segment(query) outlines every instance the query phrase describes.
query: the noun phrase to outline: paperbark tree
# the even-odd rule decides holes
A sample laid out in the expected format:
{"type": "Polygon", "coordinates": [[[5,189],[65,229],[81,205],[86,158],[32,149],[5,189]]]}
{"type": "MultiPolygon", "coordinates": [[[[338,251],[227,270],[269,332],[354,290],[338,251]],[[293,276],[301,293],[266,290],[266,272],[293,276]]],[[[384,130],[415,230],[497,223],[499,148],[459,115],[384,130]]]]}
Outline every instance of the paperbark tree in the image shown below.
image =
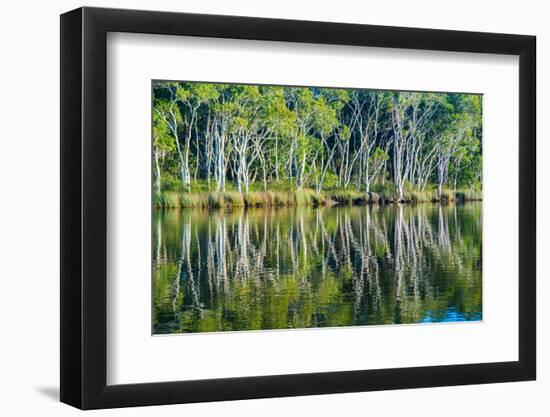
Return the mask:
{"type": "Polygon", "coordinates": [[[175,82],[160,82],[154,84],[153,111],[153,163],[155,193],[176,188],[189,192],[193,181],[199,191],[201,181],[218,191],[226,191],[226,181],[243,193],[249,192],[253,186],[267,190],[274,184],[279,189],[299,190],[310,187],[318,193],[329,188],[350,188],[369,193],[375,185],[395,195],[395,200],[404,201],[406,190],[438,189],[440,197],[444,187],[480,187],[482,151],[481,116],[481,96],[460,94],[395,92],[322,88],[262,86],[175,82]],[[387,187],[387,180],[395,187],[387,187]]]}
{"type": "Polygon", "coordinates": [[[431,119],[435,112],[437,105],[426,100],[423,94],[419,93],[399,93],[392,96],[392,109],[391,113],[393,133],[393,171],[394,181],[398,194],[399,201],[404,201],[404,187],[407,180],[414,183],[414,178],[416,171],[417,158],[423,147],[424,140],[429,127],[431,119]]]}

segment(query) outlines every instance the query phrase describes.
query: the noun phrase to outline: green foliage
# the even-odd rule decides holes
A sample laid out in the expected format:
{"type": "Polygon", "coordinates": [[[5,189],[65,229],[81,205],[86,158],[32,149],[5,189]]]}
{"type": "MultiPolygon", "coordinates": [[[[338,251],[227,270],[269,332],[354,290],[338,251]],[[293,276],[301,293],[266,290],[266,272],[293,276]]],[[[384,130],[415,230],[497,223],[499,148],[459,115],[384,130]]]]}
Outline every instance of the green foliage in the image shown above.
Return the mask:
{"type": "MultiPolygon", "coordinates": [[[[288,201],[285,195],[269,198],[269,192],[285,192],[293,195],[295,205],[360,202],[365,201],[397,201],[402,190],[404,200],[413,202],[437,199],[454,200],[459,189],[481,191],[482,153],[482,97],[478,95],[360,90],[325,88],[290,87],[186,82],[155,82],[154,87],[152,124],[156,190],[181,193],[179,205],[188,206],[271,205],[277,199],[288,201]],[[438,182],[446,189],[445,195],[433,196],[438,182]],[[213,202],[201,197],[198,201],[186,194],[206,193],[213,202]],[[376,195],[355,195],[355,191],[367,189],[376,195]],[[400,138],[401,154],[396,156],[396,137],[400,138]],[[222,195],[241,189],[243,196],[222,195]],[[397,181],[396,171],[408,176],[397,181]],[[419,164],[413,169],[405,168],[412,163],[419,164]],[[318,190],[315,197],[311,196],[310,189],[318,190]]],[[[163,202],[160,195],[157,206],[173,206],[175,201],[163,202]]],[[[469,190],[463,198],[470,199],[469,190]]]]}

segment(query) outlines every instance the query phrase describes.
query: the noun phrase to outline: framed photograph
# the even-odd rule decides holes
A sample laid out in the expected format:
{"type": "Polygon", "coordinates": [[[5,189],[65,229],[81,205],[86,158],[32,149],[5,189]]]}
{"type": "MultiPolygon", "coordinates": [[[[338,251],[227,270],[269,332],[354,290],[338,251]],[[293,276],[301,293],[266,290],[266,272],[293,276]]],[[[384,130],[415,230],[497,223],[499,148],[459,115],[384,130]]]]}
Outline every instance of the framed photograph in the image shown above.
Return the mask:
{"type": "Polygon", "coordinates": [[[61,402],[86,409],[534,380],[536,373],[536,336],[535,37],[529,36],[288,20],[93,8],[82,8],[61,15],[61,402]]]}

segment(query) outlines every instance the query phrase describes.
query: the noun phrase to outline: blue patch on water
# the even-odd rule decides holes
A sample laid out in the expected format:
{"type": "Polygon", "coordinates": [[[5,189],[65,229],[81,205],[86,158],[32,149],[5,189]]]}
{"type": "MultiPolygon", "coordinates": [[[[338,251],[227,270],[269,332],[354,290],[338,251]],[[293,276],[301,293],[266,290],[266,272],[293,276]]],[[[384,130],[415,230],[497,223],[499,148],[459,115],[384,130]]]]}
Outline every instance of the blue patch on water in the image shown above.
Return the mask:
{"type": "Polygon", "coordinates": [[[426,312],[426,316],[420,321],[424,323],[447,322],[479,321],[482,320],[482,312],[474,313],[469,313],[466,315],[465,313],[461,312],[455,307],[450,307],[442,311],[432,311],[430,310],[426,312]]]}

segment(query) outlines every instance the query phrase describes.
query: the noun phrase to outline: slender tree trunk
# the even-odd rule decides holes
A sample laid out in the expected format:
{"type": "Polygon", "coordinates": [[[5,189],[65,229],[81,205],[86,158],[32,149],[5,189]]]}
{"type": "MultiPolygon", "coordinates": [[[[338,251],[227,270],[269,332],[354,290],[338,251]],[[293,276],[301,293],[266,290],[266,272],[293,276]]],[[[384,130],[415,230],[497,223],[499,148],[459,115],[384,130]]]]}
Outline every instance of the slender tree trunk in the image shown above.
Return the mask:
{"type": "Polygon", "coordinates": [[[275,141],[275,174],[276,182],[279,183],[279,166],[278,147],[278,139],[276,136],[275,141]]]}
{"type": "Polygon", "coordinates": [[[370,192],[370,186],[369,167],[369,156],[367,152],[365,159],[364,176],[365,174],[365,192],[370,192]]]}
{"type": "Polygon", "coordinates": [[[190,133],[187,137],[186,142],[186,146],[184,156],[184,168],[185,184],[184,184],[186,187],[188,192],[190,192],[190,182],[191,182],[190,178],[189,157],[190,133]]]}
{"type": "Polygon", "coordinates": [[[154,151],[154,156],[155,166],[156,176],[155,181],[156,189],[156,193],[159,194],[161,193],[161,172],[159,160],[159,153],[158,151],[154,151]]]}

